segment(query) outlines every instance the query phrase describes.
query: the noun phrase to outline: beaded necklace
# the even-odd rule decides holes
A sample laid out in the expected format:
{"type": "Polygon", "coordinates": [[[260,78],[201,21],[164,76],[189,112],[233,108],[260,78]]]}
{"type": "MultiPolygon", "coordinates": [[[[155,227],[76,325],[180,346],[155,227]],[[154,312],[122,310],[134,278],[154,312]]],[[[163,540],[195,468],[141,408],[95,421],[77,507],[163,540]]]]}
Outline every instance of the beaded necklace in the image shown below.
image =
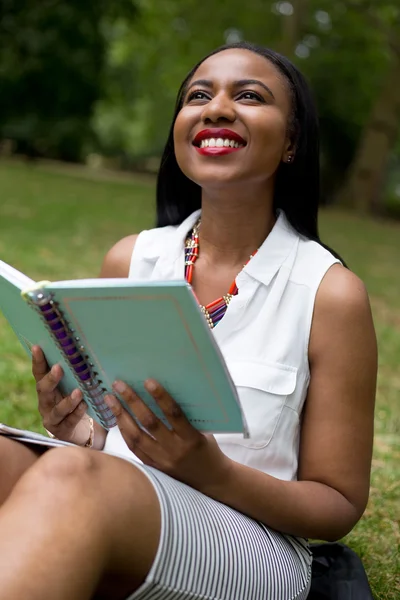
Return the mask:
{"type": "MultiPolygon", "coordinates": [[[[231,285],[227,294],[204,306],[199,303],[200,308],[204,315],[210,328],[214,328],[221,320],[225,314],[228,306],[234,296],[238,294],[238,290],[235,279],[231,285]]],[[[188,236],[185,242],[185,279],[190,285],[192,282],[194,265],[199,255],[199,230],[201,222],[199,219],[193,228],[190,236],[188,236]]],[[[246,264],[250,261],[257,251],[255,251],[250,257],[246,264]]]]}

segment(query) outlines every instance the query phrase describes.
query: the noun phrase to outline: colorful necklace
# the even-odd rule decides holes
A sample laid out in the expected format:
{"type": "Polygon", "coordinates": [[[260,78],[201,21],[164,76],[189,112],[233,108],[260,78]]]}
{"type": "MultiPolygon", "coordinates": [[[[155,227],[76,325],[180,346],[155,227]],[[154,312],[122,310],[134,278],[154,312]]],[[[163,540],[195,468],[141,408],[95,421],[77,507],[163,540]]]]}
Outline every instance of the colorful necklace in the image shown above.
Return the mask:
{"type": "MultiPolygon", "coordinates": [[[[234,280],[229,289],[227,294],[204,306],[199,303],[201,309],[205,317],[210,328],[214,328],[221,320],[225,314],[228,306],[234,296],[238,294],[238,289],[236,284],[236,280],[234,280]]],[[[186,239],[185,246],[185,279],[190,285],[192,282],[194,265],[199,255],[199,230],[201,222],[199,219],[193,228],[190,236],[186,239]]],[[[250,257],[246,264],[247,264],[256,253],[256,250],[250,257]]]]}

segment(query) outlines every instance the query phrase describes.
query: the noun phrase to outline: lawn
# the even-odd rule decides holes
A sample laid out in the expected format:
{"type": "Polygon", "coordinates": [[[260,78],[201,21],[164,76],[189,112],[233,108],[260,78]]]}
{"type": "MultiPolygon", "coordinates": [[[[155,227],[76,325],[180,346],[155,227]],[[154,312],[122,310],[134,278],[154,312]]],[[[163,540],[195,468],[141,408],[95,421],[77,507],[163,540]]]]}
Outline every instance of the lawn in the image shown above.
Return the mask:
{"type": "MultiPolygon", "coordinates": [[[[0,257],[36,280],[88,277],[97,277],[104,254],[119,238],[152,225],[154,218],[154,185],[148,181],[83,177],[79,170],[60,173],[48,168],[0,162],[0,257]]],[[[380,361],[376,415],[376,431],[370,501],[364,517],[346,541],[359,553],[365,563],[376,600],[394,600],[400,598],[400,259],[400,224],[362,219],[342,212],[324,211],[321,216],[321,238],[341,254],[348,264],[365,282],[370,293],[379,343],[380,361]]],[[[28,359],[8,326],[0,315],[0,421],[23,428],[41,429],[28,359]]]]}

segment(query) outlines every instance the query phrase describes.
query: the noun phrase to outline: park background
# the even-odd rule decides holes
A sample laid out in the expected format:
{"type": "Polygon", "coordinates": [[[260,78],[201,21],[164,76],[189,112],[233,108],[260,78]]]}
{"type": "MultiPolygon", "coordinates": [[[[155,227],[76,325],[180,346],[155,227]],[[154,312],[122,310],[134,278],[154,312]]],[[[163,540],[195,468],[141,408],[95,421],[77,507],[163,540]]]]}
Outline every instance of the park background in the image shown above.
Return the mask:
{"type": "MultiPolygon", "coordinates": [[[[209,51],[224,43],[245,39],[271,47],[289,56],[309,79],[317,101],[321,128],[322,201],[320,225],[322,240],[335,248],[366,284],[370,295],[379,343],[379,368],[374,453],[370,501],[363,519],[345,540],[363,558],[376,600],[396,600],[400,595],[400,0],[294,0],[288,1],[246,0],[0,0],[0,258],[36,279],[58,279],[97,276],[104,254],[117,239],[154,224],[154,178],[171,120],[177,88],[190,68],[209,51]]],[[[29,362],[4,319],[0,315],[0,422],[41,431],[29,362]]]]}

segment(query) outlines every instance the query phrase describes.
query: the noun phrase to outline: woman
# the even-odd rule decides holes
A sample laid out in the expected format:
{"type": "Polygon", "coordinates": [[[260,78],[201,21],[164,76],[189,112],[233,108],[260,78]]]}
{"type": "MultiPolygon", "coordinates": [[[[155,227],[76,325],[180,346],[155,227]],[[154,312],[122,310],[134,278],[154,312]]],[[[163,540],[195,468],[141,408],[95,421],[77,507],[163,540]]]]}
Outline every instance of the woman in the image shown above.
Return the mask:
{"type": "Polygon", "coordinates": [[[317,119],[307,85],[299,72],[286,59],[270,51],[244,43],[220,48],[194,67],[180,89],[175,117],[160,169],[158,184],[158,228],[122,240],[106,255],[101,276],[143,279],[189,279],[236,383],[251,431],[249,441],[233,435],[204,436],[190,426],[166,391],[152,380],[145,384],[169,418],[173,431],[166,429],[122,381],[114,385],[150,434],[142,432],[113,396],[107,398],[120,426],[107,433],[87,417],[79,390],[64,399],[56,389],[63,374],[59,365],[49,371],[39,347],[33,350],[33,367],[44,425],[54,436],[101,452],[76,447],[51,450],[38,457],[33,450],[8,439],[1,439],[0,538],[0,598],[57,599],[117,598],[146,599],[305,599],[309,590],[311,560],[306,538],[338,539],[351,530],[362,515],[368,499],[377,362],[375,334],[364,284],[320,243],[317,231],[319,176],[317,119]]]}

